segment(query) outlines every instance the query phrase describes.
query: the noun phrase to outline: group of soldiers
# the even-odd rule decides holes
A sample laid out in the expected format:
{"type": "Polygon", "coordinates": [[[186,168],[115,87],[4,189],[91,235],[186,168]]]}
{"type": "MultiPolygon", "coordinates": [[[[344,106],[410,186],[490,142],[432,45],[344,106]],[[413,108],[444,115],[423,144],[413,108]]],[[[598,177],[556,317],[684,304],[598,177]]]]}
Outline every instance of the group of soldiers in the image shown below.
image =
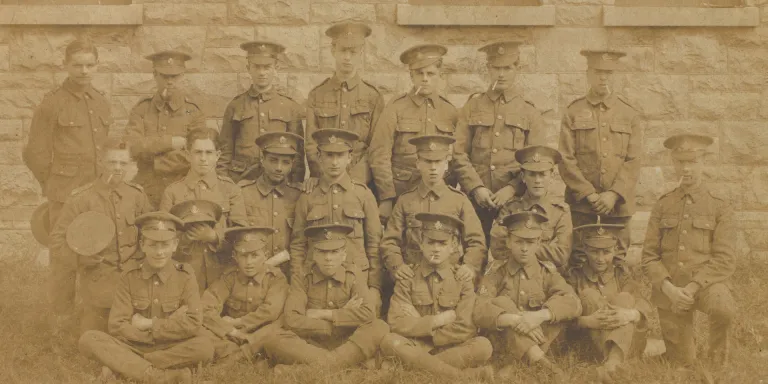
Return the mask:
{"type": "Polygon", "coordinates": [[[158,91],[133,107],[124,137],[110,137],[110,102],[90,84],[99,55],[92,43],[78,39],[66,48],[65,66],[70,76],[44,99],[34,115],[24,158],[49,200],[36,214],[35,236],[51,248],[51,294],[55,329],[73,328],[76,296],[82,299],[79,350],[104,365],[102,373],[151,382],[190,382],[191,366],[210,361],[220,365],[241,362],[269,365],[307,364],[326,369],[358,365],[391,368],[395,362],[454,378],[490,379],[511,377],[521,359],[564,380],[565,372],[546,354],[566,326],[579,335],[567,342],[590,344],[603,362],[595,369],[601,382],[613,382],[623,362],[644,352],[648,317],[657,309],[668,357],[689,366],[696,361],[692,322],[694,309],[709,314],[711,358],[720,366],[726,362],[729,328],[735,311],[728,281],[734,270],[734,221],[728,201],[708,188],[702,176],[702,160],[713,138],[694,134],[672,135],[665,142],[681,183],[659,199],[650,217],[641,262],[654,290],[648,302],[625,260],[642,152],[643,119],[639,112],[611,88],[622,51],[581,51],[587,60],[589,93],[569,104],[562,119],[558,150],[544,145],[546,126],[538,109],[514,89],[519,62],[518,41],[498,42],[479,48],[487,57],[488,90],[471,96],[459,110],[436,90],[447,48],[433,44],[414,46],[399,56],[410,72],[413,88],[385,104],[378,89],[360,77],[363,49],[371,30],[366,24],[347,22],[329,27],[336,73],[311,91],[304,108],[273,84],[283,45],[262,40],[243,44],[253,85],[228,103],[220,132],[206,127],[201,106],[181,86],[188,54],[168,50],[150,55],[158,91]],[[566,185],[565,202],[549,194],[556,168],[566,185]],[[135,161],[139,173],[130,181],[126,175],[135,161]],[[488,363],[493,356],[501,367],[495,371],[488,363]]]}

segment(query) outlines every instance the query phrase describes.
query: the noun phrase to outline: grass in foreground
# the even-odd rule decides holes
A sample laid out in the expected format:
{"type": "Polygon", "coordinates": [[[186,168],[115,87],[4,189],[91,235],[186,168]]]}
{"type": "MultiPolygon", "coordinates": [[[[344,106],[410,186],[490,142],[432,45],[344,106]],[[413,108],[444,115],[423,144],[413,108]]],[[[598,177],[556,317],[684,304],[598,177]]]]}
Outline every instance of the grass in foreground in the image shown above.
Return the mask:
{"type": "MultiPolygon", "coordinates": [[[[47,324],[48,312],[44,297],[47,271],[36,263],[32,257],[24,258],[0,259],[0,319],[0,383],[58,383],[69,384],[94,382],[100,370],[99,364],[79,356],[75,340],[52,336],[47,324]]],[[[722,383],[755,384],[768,384],[768,279],[768,262],[742,260],[732,281],[734,294],[740,311],[732,335],[731,365],[718,375],[722,383]]],[[[228,368],[206,367],[198,377],[199,382],[226,383],[252,383],[393,384],[417,383],[422,384],[444,384],[444,380],[421,372],[399,370],[391,372],[354,369],[341,372],[320,372],[298,367],[281,376],[274,376],[271,371],[261,371],[252,366],[240,365],[228,368]]],[[[632,361],[628,365],[621,383],[694,383],[696,376],[679,371],[657,359],[632,361]]],[[[586,360],[572,351],[555,356],[555,360],[570,374],[572,383],[589,383],[594,381],[593,361],[586,360]]],[[[546,374],[521,365],[516,378],[511,382],[548,383],[546,374]]],[[[706,354],[707,324],[702,316],[697,316],[695,324],[700,357],[706,354]]],[[[651,337],[659,337],[658,328],[655,324],[651,337]]]]}

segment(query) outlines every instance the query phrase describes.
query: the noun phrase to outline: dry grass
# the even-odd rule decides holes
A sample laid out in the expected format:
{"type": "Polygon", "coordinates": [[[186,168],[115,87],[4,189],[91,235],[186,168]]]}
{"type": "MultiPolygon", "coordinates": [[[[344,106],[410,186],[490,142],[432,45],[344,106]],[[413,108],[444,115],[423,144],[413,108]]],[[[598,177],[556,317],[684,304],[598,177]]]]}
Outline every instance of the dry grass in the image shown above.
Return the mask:
{"type": "MultiPolygon", "coordinates": [[[[99,369],[98,365],[79,356],[73,339],[53,338],[47,326],[47,310],[43,299],[46,271],[30,258],[0,259],[0,290],[3,294],[0,305],[0,383],[61,383],[68,384],[93,382],[99,369]]],[[[739,266],[733,281],[734,293],[740,309],[739,318],[734,327],[731,365],[718,375],[722,383],[755,384],[768,383],[768,293],[768,264],[764,261],[744,261],[739,266]]],[[[280,378],[269,372],[259,371],[253,367],[242,365],[227,369],[207,366],[199,377],[200,382],[225,383],[284,383],[288,382],[328,384],[407,383],[429,384],[445,381],[419,372],[396,371],[392,373],[356,369],[343,372],[320,372],[298,367],[280,378]]],[[[629,363],[623,383],[695,383],[695,376],[671,368],[659,360],[638,361],[629,363]]],[[[577,354],[572,351],[559,354],[554,358],[569,372],[574,383],[590,383],[593,379],[592,361],[577,358],[577,354]]],[[[547,375],[522,366],[513,382],[548,382],[547,375]]],[[[700,355],[706,351],[707,323],[698,315],[696,324],[700,355]]]]}

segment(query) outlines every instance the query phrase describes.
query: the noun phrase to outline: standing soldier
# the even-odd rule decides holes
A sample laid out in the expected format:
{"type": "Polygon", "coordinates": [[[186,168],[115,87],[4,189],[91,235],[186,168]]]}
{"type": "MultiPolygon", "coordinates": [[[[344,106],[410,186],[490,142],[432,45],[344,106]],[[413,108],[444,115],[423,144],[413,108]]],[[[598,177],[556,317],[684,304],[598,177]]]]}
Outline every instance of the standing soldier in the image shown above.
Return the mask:
{"type": "Polygon", "coordinates": [[[401,62],[408,65],[414,90],[395,98],[386,106],[374,130],[369,159],[379,199],[380,214],[385,220],[391,213],[395,199],[418,183],[419,174],[416,168],[416,147],[407,142],[411,138],[424,135],[442,135],[453,136],[457,118],[456,108],[445,98],[438,94],[438,82],[443,77],[442,60],[447,51],[446,47],[430,44],[415,46],[403,52],[400,56],[401,62]]]}
{"type": "Polygon", "coordinates": [[[709,353],[716,367],[727,363],[728,337],[736,309],[728,282],[735,269],[735,226],[734,211],[728,201],[717,195],[702,180],[702,158],[706,149],[713,141],[712,137],[689,134],[670,136],[663,145],[670,150],[676,174],[680,179],[680,186],[661,197],[652,210],[643,247],[642,266],[652,285],[652,303],[658,307],[659,319],[668,357],[690,366],[697,360],[694,339],[693,312],[698,310],[708,315],[710,323],[709,353]]]}
{"type": "Polygon", "coordinates": [[[478,50],[487,54],[487,68],[491,83],[487,92],[473,94],[462,109],[456,131],[457,140],[456,153],[456,172],[463,190],[472,196],[485,233],[489,233],[499,209],[514,196],[520,186],[517,177],[520,171],[520,165],[515,158],[515,152],[526,146],[543,144],[546,133],[546,128],[540,113],[532,103],[526,100],[514,90],[520,55],[518,42],[507,41],[485,45],[478,50]]]}
{"type": "MultiPolygon", "coordinates": [[[[220,136],[222,154],[218,163],[219,173],[230,177],[236,182],[242,179],[256,179],[262,172],[259,161],[261,148],[256,143],[256,138],[268,132],[290,132],[303,137],[303,130],[301,120],[303,116],[303,109],[298,103],[277,89],[274,83],[277,73],[277,56],[285,51],[285,47],[279,44],[265,41],[253,41],[241,44],[240,47],[247,52],[248,68],[252,84],[249,90],[235,97],[228,105],[225,111],[220,136]]],[[[304,182],[304,161],[296,164],[290,177],[292,182],[304,182]]],[[[298,151],[303,154],[303,147],[298,151]]]]}
{"type": "MultiPolygon", "coordinates": [[[[39,183],[48,201],[49,228],[54,228],[64,203],[74,189],[90,182],[98,177],[99,152],[112,123],[110,103],[101,92],[93,88],[91,82],[98,60],[97,48],[88,40],[76,40],[66,47],[64,64],[68,77],[59,88],[47,94],[34,113],[30,127],[29,141],[23,152],[23,160],[39,183]]],[[[73,271],[67,266],[69,262],[52,250],[51,257],[51,275],[49,296],[57,321],[66,321],[73,302],[60,299],[60,289],[68,284],[73,271]]]]}
{"type": "Polygon", "coordinates": [[[624,99],[616,95],[612,87],[613,72],[620,67],[618,61],[626,53],[613,51],[581,51],[587,59],[587,78],[590,89],[587,95],[574,101],[569,105],[563,118],[558,147],[564,159],[559,165],[560,174],[566,185],[566,201],[571,207],[573,226],[595,223],[599,214],[604,223],[624,225],[620,238],[620,247],[625,252],[630,243],[629,223],[635,210],[635,189],[641,162],[643,126],[641,114],[624,99]]]}
{"type": "Polygon", "coordinates": [[[74,307],[77,273],[80,277],[80,289],[84,305],[80,328],[82,333],[89,330],[107,331],[107,322],[116,284],[123,270],[129,268],[137,250],[137,231],[134,225],[136,217],[152,210],[147,197],[140,186],[124,180],[127,168],[132,161],[129,148],[124,141],[112,138],[101,144],[100,159],[100,178],[74,190],[62,209],[60,217],[51,233],[51,249],[67,264],[66,274],[56,287],[57,303],[63,306],[74,307]]]}
{"type": "Polygon", "coordinates": [[[275,231],[266,236],[267,242],[266,252],[271,256],[266,263],[273,267],[279,265],[286,277],[290,277],[290,263],[285,262],[290,259],[289,251],[291,231],[294,224],[295,205],[302,193],[298,186],[288,182],[288,177],[297,163],[303,161],[299,151],[303,140],[300,136],[290,133],[271,132],[261,135],[256,140],[257,145],[261,148],[260,161],[263,172],[256,180],[243,180],[239,182],[245,202],[247,226],[259,225],[271,227],[275,231]]]}
{"type": "Polygon", "coordinates": [[[189,169],[189,163],[183,154],[187,132],[205,127],[205,117],[200,107],[180,88],[186,68],[184,63],[192,57],[182,52],[170,51],[163,51],[145,57],[154,63],[154,79],[157,85],[157,90],[155,94],[142,100],[132,109],[125,133],[133,143],[132,148],[138,160],[138,172],[134,181],[143,186],[153,205],[158,206],[163,192],[167,186],[183,177],[189,169]]]}
{"type": "Polygon", "coordinates": [[[317,143],[313,141],[312,135],[317,129],[336,128],[353,131],[360,138],[354,144],[349,173],[353,180],[367,184],[372,180],[369,165],[368,147],[371,143],[372,130],[384,106],[383,98],[375,86],[361,79],[360,74],[362,67],[365,38],[371,34],[371,29],[363,23],[347,22],[334,25],[327,29],[325,34],[332,38],[331,52],[335,61],[335,72],[333,77],[327,79],[309,93],[307,101],[307,160],[314,180],[319,179],[321,171],[318,158],[317,143]]]}
{"type": "Polygon", "coordinates": [[[319,225],[340,223],[352,226],[354,230],[347,234],[349,241],[346,247],[347,263],[355,265],[367,278],[368,286],[375,292],[374,299],[380,299],[379,293],[381,285],[381,265],[379,252],[382,230],[375,198],[372,193],[363,183],[353,180],[347,172],[347,166],[351,161],[354,144],[360,138],[352,131],[328,128],[315,131],[313,137],[319,152],[318,160],[322,171],[318,186],[310,193],[301,195],[296,204],[295,217],[290,246],[291,267],[292,279],[303,279],[300,273],[310,267],[313,256],[304,232],[307,227],[319,225]]]}
{"type": "MultiPolygon", "coordinates": [[[[454,137],[439,135],[413,137],[408,141],[418,149],[416,166],[420,173],[419,185],[406,192],[397,200],[387,224],[380,247],[383,260],[387,269],[393,273],[392,277],[398,280],[413,278],[414,273],[412,268],[422,260],[422,249],[421,222],[415,217],[418,212],[425,212],[447,214],[462,220],[462,226],[460,247],[456,249],[456,255],[463,255],[464,259],[461,267],[457,270],[456,276],[459,280],[474,282],[474,277],[480,273],[487,254],[481,224],[467,196],[445,183],[444,176],[448,171],[451,154],[451,146],[455,141],[454,137]]],[[[456,264],[459,259],[455,259],[452,264],[456,264]]]]}
{"type": "Polygon", "coordinates": [[[205,336],[199,335],[203,317],[198,289],[193,273],[188,264],[172,262],[171,258],[178,243],[178,232],[183,224],[179,219],[167,212],[151,212],[136,218],[136,224],[141,230],[140,249],[146,256],[141,264],[137,263],[123,273],[117,285],[115,297],[109,317],[109,334],[92,330],[82,335],[79,342],[80,353],[105,365],[102,371],[105,378],[111,376],[113,371],[133,381],[155,383],[192,383],[190,367],[213,358],[213,346],[205,336]]]}
{"type": "Polygon", "coordinates": [[[498,218],[491,229],[491,249],[494,259],[501,259],[506,253],[507,230],[501,225],[501,221],[509,214],[524,211],[539,213],[547,217],[548,221],[542,224],[542,240],[536,254],[538,260],[552,262],[562,274],[565,270],[571,255],[573,231],[569,206],[560,200],[549,195],[549,188],[554,176],[554,169],[561,160],[561,154],[556,150],[547,146],[535,145],[515,151],[515,157],[521,168],[520,183],[523,194],[514,198],[500,209],[498,218]]]}

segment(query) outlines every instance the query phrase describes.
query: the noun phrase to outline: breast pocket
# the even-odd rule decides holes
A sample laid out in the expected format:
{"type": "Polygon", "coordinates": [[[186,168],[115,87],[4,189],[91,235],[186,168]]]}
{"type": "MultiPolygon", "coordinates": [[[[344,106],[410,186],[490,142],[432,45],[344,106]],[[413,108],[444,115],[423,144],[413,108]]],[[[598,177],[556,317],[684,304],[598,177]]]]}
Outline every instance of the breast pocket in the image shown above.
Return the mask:
{"type": "Polygon", "coordinates": [[[74,110],[68,109],[60,112],[57,122],[60,129],[67,130],[77,130],[84,129],[88,128],[88,118],[78,113],[74,110]]]}
{"type": "Polygon", "coordinates": [[[525,143],[529,127],[528,121],[524,118],[515,114],[509,114],[505,116],[506,137],[502,139],[501,145],[507,149],[521,149],[525,147],[525,143]]]}
{"type": "Polygon", "coordinates": [[[276,108],[269,111],[269,117],[268,132],[283,132],[287,131],[287,127],[291,120],[289,115],[289,111],[283,110],[285,109],[276,108]]]}
{"type": "Polygon", "coordinates": [[[455,125],[450,121],[437,121],[435,124],[436,129],[439,134],[450,136],[453,136],[455,131],[455,125]]]}
{"type": "Polygon", "coordinates": [[[248,148],[255,146],[255,140],[260,134],[258,116],[255,110],[242,110],[240,111],[236,111],[232,119],[239,129],[239,133],[236,139],[238,146],[248,148]]]}
{"type": "Polygon", "coordinates": [[[161,305],[162,310],[165,315],[166,319],[168,317],[180,308],[180,299],[178,298],[171,298],[173,299],[168,299],[162,302],[161,305]]]}
{"type": "Polygon", "coordinates": [[[151,302],[149,298],[141,297],[134,297],[132,303],[134,313],[139,313],[146,317],[148,315],[149,309],[151,302]]]}
{"type": "Polygon", "coordinates": [[[316,225],[325,224],[328,222],[328,207],[325,203],[321,205],[313,205],[310,209],[307,215],[307,227],[316,225]]]}
{"type": "Polygon", "coordinates": [[[627,156],[627,151],[631,133],[631,129],[630,124],[622,122],[610,122],[610,128],[612,139],[613,152],[616,156],[623,159],[627,156]]]}
{"type": "Polygon", "coordinates": [[[661,236],[661,244],[662,250],[667,251],[672,251],[677,248],[678,238],[678,234],[676,230],[679,224],[679,219],[675,217],[662,217],[659,224],[659,228],[661,236]]]}
{"type": "Polygon", "coordinates": [[[320,129],[327,128],[339,128],[338,123],[339,109],[337,105],[332,106],[328,106],[316,108],[314,111],[318,128],[320,129]]]}
{"type": "Polygon", "coordinates": [[[351,237],[358,238],[362,238],[364,233],[363,226],[364,226],[365,214],[361,207],[353,206],[343,206],[343,211],[345,219],[349,225],[353,226],[354,230],[351,237]]]}
{"type": "Polygon", "coordinates": [[[419,135],[422,129],[422,121],[415,119],[399,119],[397,124],[393,152],[399,154],[414,154],[416,151],[416,147],[412,145],[408,142],[409,139],[419,135]]]}
{"type": "Polygon", "coordinates": [[[135,212],[131,210],[125,214],[125,221],[124,228],[118,230],[119,242],[120,247],[127,247],[136,245],[138,234],[137,229],[135,225],[135,212]]]}
{"type": "Polygon", "coordinates": [[[434,304],[434,301],[429,292],[420,290],[414,290],[411,294],[411,301],[414,306],[430,306],[434,304]]]}
{"type": "Polygon", "coordinates": [[[355,104],[350,109],[350,113],[354,131],[360,136],[360,140],[365,140],[368,135],[370,129],[372,108],[367,104],[355,104]]]}
{"type": "Polygon", "coordinates": [[[443,309],[454,309],[458,305],[460,293],[456,290],[442,290],[438,296],[438,305],[443,309]]]}
{"type": "Polygon", "coordinates": [[[592,120],[575,120],[572,127],[575,137],[575,152],[578,154],[587,154],[596,153],[597,149],[597,139],[596,134],[597,122],[592,120]]]}
{"type": "Polygon", "coordinates": [[[694,244],[697,251],[704,253],[709,253],[711,250],[711,246],[713,234],[716,224],[715,218],[712,216],[694,216],[692,224],[695,231],[696,238],[694,244]]]}
{"type": "Polygon", "coordinates": [[[469,119],[469,124],[474,131],[472,142],[472,148],[490,148],[492,145],[492,137],[491,130],[494,120],[493,115],[489,114],[472,114],[469,119]]]}

